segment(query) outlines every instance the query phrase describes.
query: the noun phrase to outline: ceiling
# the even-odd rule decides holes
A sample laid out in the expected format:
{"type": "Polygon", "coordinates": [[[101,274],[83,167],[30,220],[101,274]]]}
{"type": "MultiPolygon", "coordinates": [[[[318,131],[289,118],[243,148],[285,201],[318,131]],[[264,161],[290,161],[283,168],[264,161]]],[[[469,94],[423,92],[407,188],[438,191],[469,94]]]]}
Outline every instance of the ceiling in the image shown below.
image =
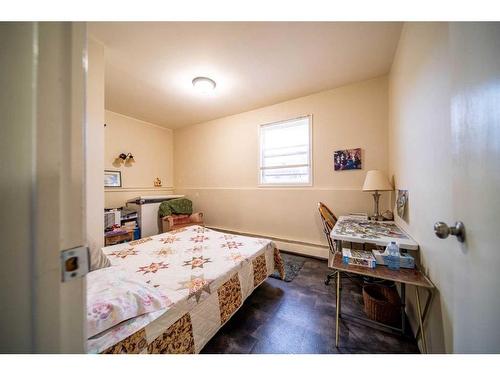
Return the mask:
{"type": "Polygon", "coordinates": [[[105,101],[106,109],[169,128],[176,128],[250,110],[347,84],[380,76],[389,72],[399,38],[402,24],[387,22],[162,22],[102,22],[89,24],[89,33],[105,45],[105,101]],[[194,90],[191,81],[197,76],[208,76],[216,81],[217,86],[212,95],[203,95],[194,90]]]}

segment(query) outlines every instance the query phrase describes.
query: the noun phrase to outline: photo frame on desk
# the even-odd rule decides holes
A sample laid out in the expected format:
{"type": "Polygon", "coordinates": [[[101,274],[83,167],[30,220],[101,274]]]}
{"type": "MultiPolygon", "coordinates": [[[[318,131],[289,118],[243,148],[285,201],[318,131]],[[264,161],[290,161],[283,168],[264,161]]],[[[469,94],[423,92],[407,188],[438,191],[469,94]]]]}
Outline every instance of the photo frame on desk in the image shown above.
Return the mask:
{"type": "Polygon", "coordinates": [[[122,187],[121,172],[119,171],[115,171],[105,170],[104,177],[104,187],[112,187],[110,188],[117,187],[122,187]]]}

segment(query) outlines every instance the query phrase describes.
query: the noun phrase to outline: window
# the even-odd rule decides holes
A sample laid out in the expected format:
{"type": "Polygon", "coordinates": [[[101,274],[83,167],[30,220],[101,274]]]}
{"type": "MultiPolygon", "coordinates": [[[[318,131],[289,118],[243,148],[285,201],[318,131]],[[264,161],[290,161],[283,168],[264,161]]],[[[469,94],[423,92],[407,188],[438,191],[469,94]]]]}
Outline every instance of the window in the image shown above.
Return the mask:
{"type": "Polygon", "coordinates": [[[312,181],[311,164],[311,116],[298,118],[260,126],[260,185],[311,185],[312,181]]]}

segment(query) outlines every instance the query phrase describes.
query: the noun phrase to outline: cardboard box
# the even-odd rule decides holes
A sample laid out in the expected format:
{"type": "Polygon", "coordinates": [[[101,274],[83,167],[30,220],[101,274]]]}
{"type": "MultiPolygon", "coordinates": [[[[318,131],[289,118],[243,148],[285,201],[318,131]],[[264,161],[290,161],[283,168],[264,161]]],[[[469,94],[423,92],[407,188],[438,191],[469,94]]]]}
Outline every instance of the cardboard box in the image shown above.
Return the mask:
{"type": "Polygon", "coordinates": [[[343,250],[342,248],[343,263],[346,264],[360,266],[370,268],[376,268],[376,259],[370,251],[358,250],[353,250],[344,248],[343,250]]]}
{"type": "MultiPolygon", "coordinates": [[[[415,268],[415,262],[413,257],[407,254],[400,254],[400,267],[402,268],[406,268],[411,269],[415,268]]],[[[372,249],[373,256],[375,257],[377,266],[378,265],[385,265],[385,260],[384,262],[385,255],[383,255],[384,251],[374,249],[373,251],[372,249]]]]}

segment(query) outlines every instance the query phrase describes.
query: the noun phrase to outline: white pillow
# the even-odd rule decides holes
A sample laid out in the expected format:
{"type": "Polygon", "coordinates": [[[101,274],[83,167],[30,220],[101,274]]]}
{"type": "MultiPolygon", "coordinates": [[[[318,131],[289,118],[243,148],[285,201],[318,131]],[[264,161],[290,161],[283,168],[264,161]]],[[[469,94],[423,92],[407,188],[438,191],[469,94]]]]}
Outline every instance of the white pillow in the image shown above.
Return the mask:
{"type": "Polygon", "coordinates": [[[157,289],[149,285],[132,273],[121,268],[117,267],[109,267],[90,272],[87,276],[87,337],[89,338],[110,328],[128,319],[147,313],[153,312],[167,307],[168,303],[168,299],[157,289]]]}
{"type": "Polygon", "coordinates": [[[111,262],[110,261],[103,252],[101,248],[91,246],[89,247],[90,265],[90,271],[94,271],[103,268],[109,267],[111,266],[111,262]]]}

